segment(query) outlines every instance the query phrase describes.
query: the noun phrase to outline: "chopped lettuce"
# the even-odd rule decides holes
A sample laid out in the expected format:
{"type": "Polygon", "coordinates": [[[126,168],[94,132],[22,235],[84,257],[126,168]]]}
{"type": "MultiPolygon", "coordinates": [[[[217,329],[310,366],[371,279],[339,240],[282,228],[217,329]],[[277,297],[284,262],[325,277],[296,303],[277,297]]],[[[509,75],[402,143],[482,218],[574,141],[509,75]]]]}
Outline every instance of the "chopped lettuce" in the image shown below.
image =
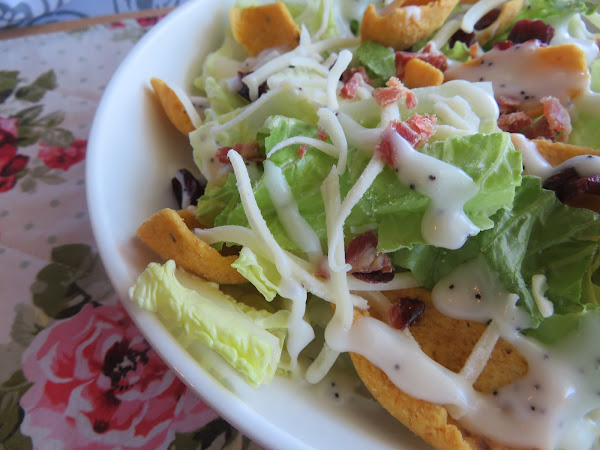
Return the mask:
{"type": "Polygon", "coordinates": [[[592,63],[590,67],[591,81],[591,88],[596,92],[600,92],[600,58],[596,58],[592,63]]]}
{"type": "Polygon", "coordinates": [[[525,19],[538,20],[543,20],[550,17],[571,15],[576,13],[591,14],[598,9],[598,2],[595,0],[528,0],[528,7],[523,9],[517,20],[525,19]]]}
{"type": "Polygon", "coordinates": [[[585,305],[580,307],[577,311],[561,314],[554,314],[542,322],[537,328],[525,330],[525,334],[530,336],[547,345],[555,345],[564,341],[568,336],[572,335],[580,330],[583,322],[588,315],[593,314],[600,315],[600,308],[596,305],[585,305]]]}
{"type": "Polygon", "coordinates": [[[416,246],[412,251],[400,250],[391,256],[395,264],[408,269],[428,288],[432,288],[439,279],[448,274],[459,264],[482,255],[492,271],[499,274],[500,280],[508,291],[519,294],[520,303],[536,322],[543,320],[537,309],[530,288],[532,275],[543,274],[547,277],[548,289],[546,296],[553,302],[556,314],[568,313],[587,304],[598,304],[600,299],[598,289],[592,281],[592,274],[598,267],[598,243],[590,238],[600,235],[600,222],[598,214],[588,210],[568,207],[557,200],[553,192],[541,189],[539,177],[524,177],[522,185],[518,188],[513,208],[501,210],[492,217],[495,227],[469,239],[463,248],[451,251],[427,246],[416,246]]]}
{"type": "Polygon", "coordinates": [[[177,268],[174,261],[170,260],[163,265],[151,263],[139,277],[129,292],[130,299],[144,309],[154,312],[169,326],[184,330],[188,338],[201,342],[221,355],[225,360],[242,373],[253,386],[269,383],[276,371],[281,355],[284,337],[279,331],[287,327],[289,311],[281,310],[273,314],[264,310],[259,310],[239,302],[219,290],[218,286],[177,268]]]}
{"type": "Polygon", "coordinates": [[[272,301],[277,294],[277,287],[281,281],[281,277],[274,263],[256,254],[249,247],[244,247],[240,252],[239,256],[232,266],[257,288],[258,291],[264,296],[267,301],[272,301]]]}
{"type": "Polygon", "coordinates": [[[582,98],[578,98],[575,102],[575,111],[572,117],[572,131],[567,142],[571,144],[589,147],[596,149],[600,149],[600,129],[597,125],[600,121],[600,112],[596,106],[600,101],[600,93],[591,93],[582,98]]]}
{"type": "MultiPolygon", "coordinates": [[[[489,217],[501,208],[511,208],[515,187],[520,183],[522,166],[520,155],[514,148],[507,133],[494,133],[454,137],[425,146],[420,151],[461,168],[480,186],[479,193],[465,205],[465,212],[478,227],[485,229],[494,225],[489,217]]],[[[379,246],[381,251],[390,251],[424,242],[420,229],[422,218],[429,204],[428,197],[399,182],[394,172],[387,167],[378,177],[346,221],[346,237],[351,238],[353,229],[361,229],[372,223],[379,223],[379,246]]],[[[320,190],[321,184],[330,171],[335,159],[314,148],[310,148],[302,158],[297,155],[298,144],[278,151],[269,158],[272,162],[281,167],[299,207],[299,212],[315,231],[324,245],[326,238],[325,210],[320,190]]],[[[244,226],[248,224],[234,181],[234,175],[221,189],[206,194],[199,202],[198,217],[204,223],[208,221],[201,214],[210,210],[204,205],[216,204],[224,199],[228,200],[227,206],[214,220],[215,225],[235,224],[244,226]]],[[[317,137],[317,127],[291,118],[279,116],[269,120],[266,125],[265,147],[267,152],[277,143],[289,137],[301,135],[311,137],[317,137]]],[[[281,246],[291,251],[300,251],[285,233],[262,179],[258,179],[254,187],[256,200],[271,231],[281,246]]],[[[348,169],[340,180],[343,197],[359,178],[370,157],[362,151],[350,148],[348,169]]]]}
{"type": "Polygon", "coordinates": [[[374,86],[379,87],[385,85],[389,78],[396,75],[395,60],[395,52],[393,49],[371,41],[365,41],[356,49],[354,53],[361,65],[365,67],[369,76],[373,82],[374,86]]]}
{"type": "Polygon", "coordinates": [[[463,62],[467,62],[471,57],[468,46],[464,42],[460,41],[456,41],[451,48],[448,43],[445,43],[440,50],[444,53],[446,57],[455,61],[463,62]]]}

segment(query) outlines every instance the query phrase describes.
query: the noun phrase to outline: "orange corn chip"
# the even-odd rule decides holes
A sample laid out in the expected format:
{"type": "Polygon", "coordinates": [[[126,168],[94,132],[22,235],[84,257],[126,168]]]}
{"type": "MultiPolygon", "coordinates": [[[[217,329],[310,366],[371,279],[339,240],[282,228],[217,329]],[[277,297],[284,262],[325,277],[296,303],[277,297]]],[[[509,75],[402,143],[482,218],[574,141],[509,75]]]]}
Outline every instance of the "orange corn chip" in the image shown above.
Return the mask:
{"type": "Polygon", "coordinates": [[[444,78],[443,72],[429,63],[417,58],[413,58],[407,62],[404,68],[404,73],[403,82],[406,87],[410,89],[421,87],[434,86],[442,85],[444,78]]]}
{"type": "Polygon", "coordinates": [[[182,133],[186,135],[195,130],[195,128],[183,104],[176,94],[163,80],[153,77],[150,81],[153,89],[162,107],[172,124],[182,133]]]}
{"type": "MultiPolygon", "coordinates": [[[[207,280],[222,284],[238,284],[248,282],[231,264],[236,260],[237,256],[223,256],[215,249],[197,237],[187,226],[185,220],[177,211],[167,208],[160,211],[143,223],[137,230],[138,237],[164,260],[173,259],[178,267],[182,268],[207,280]]],[[[188,220],[191,225],[195,224],[188,220]]]]}
{"type": "MultiPolygon", "coordinates": [[[[427,442],[437,448],[498,450],[509,448],[482,437],[471,434],[450,417],[445,407],[412,397],[397,388],[389,379],[386,374],[361,355],[351,354],[351,358],[360,377],[373,395],[390,413],[427,442]]],[[[422,289],[407,289],[386,294],[392,299],[402,297],[418,298],[426,304],[423,314],[410,327],[411,333],[428,356],[452,371],[459,372],[470,354],[475,344],[487,326],[477,322],[453,319],[443,315],[434,306],[429,292],[422,289]]],[[[475,389],[485,393],[490,393],[524,376],[528,370],[527,362],[514,347],[503,340],[499,340],[484,370],[474,385],[475,389]]],[[[355,320],[361,320],[359,314],[368,314],[367,312],[355,313],[355,320]]]]}
{"type": "Polygon", "coordinates": [[[587,147],[550,141],[546,139],[534,139],[533,141],[536,145],[538,151],[551,166],[556,166],[576,156],[585,155],[600,155],[600,150],[597,150],[587,147]]]}
{"type": "Polygon", "coordinates": [[[458,2],[458,0],[420,0],[414,1],[396,0],[389,12],[383,15],[378,14],[374,5],[370,4],[364,12],[361,24],[360,32],[362,41],[370,40],[399,50],[404,50],[424,39],[442,26],[446,19],[458,2]],[[405,6],[405,2],[410,4],[405,6]]]}
{"type": "Polygon", "coordinates": [[[295,48],[298,44],[300,36],[300,30],[284,3],[278,2],[255,7],[240,8],[232,7],[229,14],[232,32],[235,40],[243,46],[251,56],[255,56],[264,50],[270,48],[283,46],[291,48],[295,48]]]}

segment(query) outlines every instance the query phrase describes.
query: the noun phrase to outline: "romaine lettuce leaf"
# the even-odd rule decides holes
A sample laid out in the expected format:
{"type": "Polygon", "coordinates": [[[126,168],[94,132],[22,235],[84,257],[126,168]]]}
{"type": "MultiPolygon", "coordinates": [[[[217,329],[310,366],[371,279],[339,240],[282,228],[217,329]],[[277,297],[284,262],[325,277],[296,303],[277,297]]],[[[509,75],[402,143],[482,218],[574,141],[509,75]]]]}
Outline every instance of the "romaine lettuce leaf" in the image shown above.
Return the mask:
{"type": "MultiPolygon", "coordinates": [[[[515,186],[519,184],[522,165],[519,152],[515,151],[507,133],[494,133],[487,135],[458,136],[423,147],[423,152],[457,166],[471,176],[480,187],[479,193],[465,205],[465,212],[478,227],[485,229],[494,225],[488,217],[501,208],[511,208],[515,186]]],[[[379,246],[381,251],[390,251],[424,242],[420,229],[422,218],[429,204],[429,198],[399,182],[394,172],[387,167],[378,177],[346,221],[346,238],[352,238],[356,231],[372,224],[379,224],[379,246]]],[[[278,151],[268,159],[281,167],[299,207],[299,212],[315,231],[324,245],[326,241],[325,213],[320,187],[336,159],[310,147],[303,157],[298,156],[298,144],[278,151]]],[[[214,221],[215,225],[235,224],[244,226],[248,224],[241,204],[238,200],[234,181],[230,179],[221,190],[205,194],[198,205],[213,204],[220,199],[228,199],[229,203],[214,221]]],[[[315,126],[290,118],[278,116],[270,119],[267,123],[266,152],[281,140],[298,135],[317,137],[317,130],[315,126]]],[[[263,181],[259,178],[254,187],[255,197],[269,228],[282,247],[292,251],[299,251],[283,229],[263,181]]],[[[349,148],[348,168],[340,180],[341,191],[343,197],[359,178],[370,157],[362,151],[349,148]]],[[[207,208],[201,207],[198,211],[200,221],[207,222],[200,214],[207,208]]]]}
{"type": "Polygon", "coordinates": [[[559,202],[552,191],[543,190],[537,177],[523,177],[523,183],[517,190],[513,208],[501,210],[492,217],[495,227],[469,239],[463,248],[453,251],[424,246],[416,246],[412,251],[400,250],[392,255],[392,261],[399,266],[410,269],[418,280],[431,289],[438,280],[449,273],[459,264],[482,254],[491,270],[499,274],[500,280],[507,290],[519,295],[521,304],[536,322],[542,321],[530,289],[532,275],[545,274],[549,288],[545,295],[553,302],[557,314],[567,313],[586,304],[595,304],[599,303],[598,290],[592,280],[592,274],[598,267],[598,242],[589,239],[600,235],[600,222],[598,214],[588,210],[568,207],[559,202]]]}
{"type": "Polygon", "coordinates": [[[563,342],[566,337],[580,330],[587,315],[594,314],[600,315],[600,308],[596,305],[586,305],[573,312],[561,314],[555,314],[544,320],[537,328],[525,330],[525,334],[534,338],[547,345],[555,345],[563,342]]]}
{"type": "Polygon", "coordinates": [[[600,149],[600,129],[597,125],[600,121],[600,112],[597,108],[597,105],[600,104],[600,93],[592,92],[578,98],[574,104],[572,119],[572,131],[568,139],[568,143],[576,145],[584,146],[596,149],[600,149]]]}
{"type": "Polygon", "coordinates": [[[170,260],[163,265],[151,262],[129,291],[130,299],[142,308],[156,313],[167,326],[184,330],[189,339],[200,341],[217,352],[234,367],[246,376],[247,380],[254,386],[270,382],[277,368],[281,355],[284,337],[280,332],[273,333],[266,330],[280,331],[287,327],[289,312],[282,310],[273,314],[264,310],[259,310],[239,302],[219,290],[218,286],[177,268],[174,261],[170,260]]]}
{"type": "Polygon", "coordinates": [[[598,2],[593,0],[528,0],[528,7],[523,9],[517,20],[526,19],[538,19],[543,20],[548,17],[563,16],[574,14],[576,13],[591,14],[598,9],[598,2]]]}
{"type": "Polygon", "coordinates": [[[281,281],[281,277],[274,263],[256,254],[249,247],[243,247],[236,261],[232,263],[232,267],[236,268],[247,280],[251,282],[264,297],[268,301],[272,301],[277,294],[277,287],[281,281]]]}
{"type": "Polygon", "coordinates": [[[371,41],[365,41],[354,52],[355,57],[359,59],[360,65],[364,66],[369,76],[373,82],[374,86],[379,87],[385,85],[389,78],[396,75],[395,60],[395,52],[393,49],[371,41]]]}

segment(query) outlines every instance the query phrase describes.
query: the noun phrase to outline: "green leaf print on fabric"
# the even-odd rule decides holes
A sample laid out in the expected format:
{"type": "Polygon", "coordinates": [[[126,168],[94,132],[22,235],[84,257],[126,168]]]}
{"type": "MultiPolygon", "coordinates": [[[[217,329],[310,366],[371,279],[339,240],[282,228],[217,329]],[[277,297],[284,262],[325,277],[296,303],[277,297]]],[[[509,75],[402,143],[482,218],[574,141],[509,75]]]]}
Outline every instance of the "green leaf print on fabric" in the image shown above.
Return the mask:
{"type": "Polygon", "coordinates": [[[10,71],[2,70],[0,73],[0,103],[4,102],[12,93],[18,82],[18,71],[10,71]]]}
{"type": "Polygon", "coordinates": [[[53,70],[49,70],[36,78],[31,84],[21,87],[16,91],[15,96],[17,99],[30,102],[38,102],[43,98],[47,91],[57,88],[56,75],[53,70]]]}
{"type": "Polygon", "coordinates": [[[31,439],[20,432],[19,428],[24,416],[23,410],[19,404],[19,400],[32,384],[25,377],[22,371],[18,370],[7,380],[0,385],[0,447],[9,449],[11,448],[23,450],[32,449],[31,439]]]}
{"type": "Polygon", "coordinates": [[[35,283],[31,287],[33,303],[52,318],[59,319],[70,317],[78,313],[84,305],[91,302],[99,303],[113,292],[99,257],[87,244],[69,244],[53,248],[51,255],[52,262],[41,270],[37,275],[35,283]]]}
{"type": "Polygon", "coordinates": [[[74,141],[74,136],[70,131],[57,127],[65,120],[65,113],[62,111],[55,111],[43,116],[39,116],[43,111],[43,105],[37,105],[21,110],[11,117],[18,119],[18,131],[17,146],[28,146],[40,141],[52,146],[67,147],[74,141]]]}

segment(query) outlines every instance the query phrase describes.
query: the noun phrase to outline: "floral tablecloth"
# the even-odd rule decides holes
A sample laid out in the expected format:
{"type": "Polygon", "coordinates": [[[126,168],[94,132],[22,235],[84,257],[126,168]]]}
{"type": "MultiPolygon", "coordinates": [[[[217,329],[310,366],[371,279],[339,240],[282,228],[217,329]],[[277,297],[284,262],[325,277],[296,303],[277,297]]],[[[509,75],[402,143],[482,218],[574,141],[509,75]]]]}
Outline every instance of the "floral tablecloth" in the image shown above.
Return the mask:
{"type": "Polygon", "coordinates": [[[0,436],[0,447],[9,449],[48,448],[64,449],[137,448],[246,448],[254,446],[201,401],[169,369],[146,342],[121,305],[108,280],[97,253],[89,221],[85,195],[85,162],[87,138],[97,104],[114,70],[136,42],[160,18],[152,17],[94,26],[86,29],[0,41],[0,436]]]}

